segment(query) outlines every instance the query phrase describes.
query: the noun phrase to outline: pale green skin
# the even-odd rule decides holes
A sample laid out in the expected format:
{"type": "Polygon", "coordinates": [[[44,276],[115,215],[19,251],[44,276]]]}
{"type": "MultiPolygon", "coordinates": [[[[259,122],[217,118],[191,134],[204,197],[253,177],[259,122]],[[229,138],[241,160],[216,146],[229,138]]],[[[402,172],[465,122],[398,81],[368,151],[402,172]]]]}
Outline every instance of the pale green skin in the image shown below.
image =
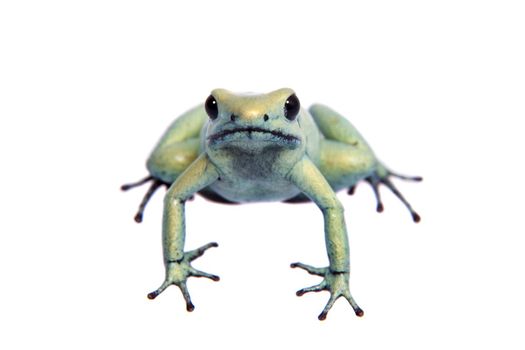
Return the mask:
{"type": "Polygon", "coordinates": [[[171,284],[177,285],[183,293],[189,312],[194,309],[185,283],[189,276],[204,277],[219,280],[217,276],[194,269],[189,263],[203,254],[206,249],[218,245],[213,242],[191,252],[184,252],[185,232],[185,201],[197,193],[217,195],[231,202],[283,201],[306,196],[317,204],[323,214],[326,246],[329,263],[328,267],[318,268],[295,262],[291,267],[299,267],[324,278],[319,285],[299,290],[297,296],[312,291],[328,290],[331,296],[319,319],[324,319],[335,301],[342,296],[347,299],[358,316],[362,316],[363,312],[351,296],[349,288],[349,246],[342,206],[334,191],[352,187],[359,181],[366,178],[380,182],[390,174],[378,161],[367,143],[354,127],[344,118],[324,105],[314,105],[308,110],[302,109],[296,119],[292,121],[285,118],[283,105],[294,90],[285,88],[266,94],[235,94],[220,88],[211,92],[218,104],[219,116],[214,120],[210,119],[202,105],[192,109],[175,120],[165,133],[147,161],[147,168],[153,177],[171,185],[164,198],[163,231],[163,244],[166,278],[160,288],[148,295],[152,300],[171,284]],[[222,131],[248,127],[276,131],[298,138],[292,141],[266,132],[245,131],[236,133],[214,142],[209,137],[222,131]]]}

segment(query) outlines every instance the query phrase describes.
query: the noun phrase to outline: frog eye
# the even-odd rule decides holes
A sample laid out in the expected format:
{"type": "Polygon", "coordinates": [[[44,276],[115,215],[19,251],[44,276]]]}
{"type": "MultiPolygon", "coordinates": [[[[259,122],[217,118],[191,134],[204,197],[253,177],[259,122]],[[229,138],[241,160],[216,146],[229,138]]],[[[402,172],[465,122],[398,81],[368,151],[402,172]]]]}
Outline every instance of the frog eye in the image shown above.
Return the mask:
{"type": "Polygon", "coordinates": [[[210,119],[215,120],[218,116],[218,105],[216,100],[213,95],[210,95],[207,99],[205,103],[205,109],[210,119]]]}
{"type": "Polygon", "coordinates": [[[287,119],[291,121],[295,120],[300,110],[300,104],[299,100],[295,94],[291,94],[285,102],[284,109],[284,114],[287,119]]]}

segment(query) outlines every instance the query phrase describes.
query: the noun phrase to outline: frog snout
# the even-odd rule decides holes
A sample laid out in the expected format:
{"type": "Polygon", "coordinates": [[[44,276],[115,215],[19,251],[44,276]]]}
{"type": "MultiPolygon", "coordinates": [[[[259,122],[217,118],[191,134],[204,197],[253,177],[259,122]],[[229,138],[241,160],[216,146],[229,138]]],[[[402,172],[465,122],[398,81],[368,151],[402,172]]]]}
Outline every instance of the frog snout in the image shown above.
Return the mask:
{"type": "Polygon", "coordinates": [[[261,121],[265,122],[269,120],[270,118],[268,114],[265,114],[261,116],[260,114],[249,114],[248,116],[239,114],[234,114],[233,112],[230,116],[230,120],[233,122],[240,121],[250,121],[252,122],[257,121],[261,121]]]}

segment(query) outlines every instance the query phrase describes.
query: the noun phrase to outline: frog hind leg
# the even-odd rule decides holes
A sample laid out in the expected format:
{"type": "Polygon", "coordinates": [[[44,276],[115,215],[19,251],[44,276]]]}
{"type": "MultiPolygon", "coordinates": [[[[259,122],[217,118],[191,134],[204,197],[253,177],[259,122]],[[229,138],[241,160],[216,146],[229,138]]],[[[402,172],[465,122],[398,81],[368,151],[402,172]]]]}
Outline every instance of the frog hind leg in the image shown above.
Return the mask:
{"type": "MultiPolygon", "coordinates": [[[[143,185],[147,183],[151,183],[139,206],[139,208],[134,218],[137,223],[142,222],[144,210],[147,204],[157,190],[164,185],[168,189],[171,185],[179,176],[197,157],[199,153],[199,139],[194,138],[183,141],[174,143],[162,149],[153,152],[147,163],[150,175],[139,181],[121,186],[121,190],[125,191],[143,185]]],[[[225,204],[237,204],[226,199],[209,189],[204,189],[198,192],[202,197],[210,201],[225,204]]],[[[194,198],[192,195],[189,200],[194,198]]]]}
{"type": "Polygon", "coordinates": [[[398,174],[388,169],[378,161],[371,148],[353,125],[345,118],[328,107],[321,105],[313,105],[309,110],[324,138],[321,142],[321,154],[319,168],[335,191],[347,188],[348,194],[353,195],[357,184],[361,181],[365,181],[371,185],[377,201],[376,212],[382,212],[384,208],[379,190],[381,184],[390,189],[408,209],[414,222],[420,222],[420,216],[413,208],[391,181],[392,177],[410,181],[422,181],[421,177],[416,176],[412,177],[398,174]]]}
{"type": "Polygon", "coordinates": [[[125,191],[145,184],[150,182],[150,186],[142,200],[134,219],[138,223],[142,222],[144,210],[148,202],[159,188],[163,186],[169,187],[186,168],[198,157],[200,150],[200,133],[205,123],[208,118],[202,104],[188,111],[173,121],[173,123],[169,126],[149,157],[146,165],[149,172],[148,176],[139,181],[121,186],[121,190],[125,191]]]}
{"type": "Polygon", "coordinates": [[[195,138],[191,138],[178,142],[173,142],[165,145],[160,143],[149,158],[147,162],[147,167],[149,171],[150,175],[134,183],[126,184],[120,187],[124,191],[149,183],[151,184],[144,196],[140,204],[137,212],[134,218],[137,223],[142,223],[144,211],[149,201],[160,187],[165,186],[167,189],[187,167],[197,158],[199,151],[199,139],[195,138]]]}

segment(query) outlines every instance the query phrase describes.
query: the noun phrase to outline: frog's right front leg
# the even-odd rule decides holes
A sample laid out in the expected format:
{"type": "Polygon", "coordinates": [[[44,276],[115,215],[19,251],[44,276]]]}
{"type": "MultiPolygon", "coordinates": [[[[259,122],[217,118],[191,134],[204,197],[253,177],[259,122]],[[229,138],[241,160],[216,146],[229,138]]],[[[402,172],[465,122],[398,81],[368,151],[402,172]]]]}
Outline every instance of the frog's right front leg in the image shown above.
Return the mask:
{"type": "Polygon", "coordinates": [[[194,307],[191,301],[186,284],[188,277],[206,277],[218,282],[220,277],[197,270],[191,266],[190,262],[203,255],[207,249],[218,246],[217,243],[209,243],[195,250],[184,252],[185,232],[185,201],[195,193],[203,188],[208,186],[218,179],[219,175],[215,167],[209,160],[206,154],[202,154],[183,172],[171,186],[166,194],[164,202],[163,225],[163,240],[164,260],[166,271],[165,279],[161,286],[153,292],[148,294],[148,299],[154,299],[168,287],[173,284],[179,287],[186,302],[187,311],[193,311],[194,307]]]}

